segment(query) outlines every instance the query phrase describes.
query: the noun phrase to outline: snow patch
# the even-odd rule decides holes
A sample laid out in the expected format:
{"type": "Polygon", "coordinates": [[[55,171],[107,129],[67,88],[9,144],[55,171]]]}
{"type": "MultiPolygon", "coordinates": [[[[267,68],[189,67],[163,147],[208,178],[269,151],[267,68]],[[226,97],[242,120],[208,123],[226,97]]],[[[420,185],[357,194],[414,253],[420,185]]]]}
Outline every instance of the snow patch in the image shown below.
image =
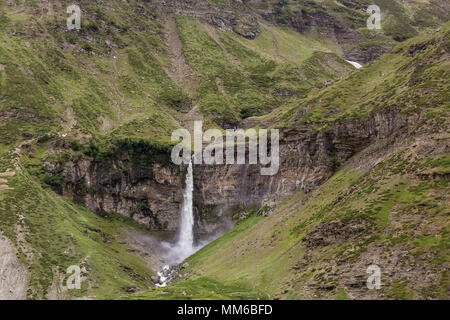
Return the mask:
{"type": "Polygon", "coordinates": [[[344,60],[347,62],[351,64],[356,68],[358,69],[362,68],[362,65],[357,62],[352,61],[348,60],[344,60]]]}

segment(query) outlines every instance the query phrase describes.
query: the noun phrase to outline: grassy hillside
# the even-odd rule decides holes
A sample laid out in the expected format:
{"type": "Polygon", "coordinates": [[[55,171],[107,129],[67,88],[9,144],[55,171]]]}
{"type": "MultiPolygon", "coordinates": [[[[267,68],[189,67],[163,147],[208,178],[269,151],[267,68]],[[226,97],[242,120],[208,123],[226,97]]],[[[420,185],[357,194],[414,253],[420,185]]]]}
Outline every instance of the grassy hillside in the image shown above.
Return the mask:
{"type": "Polygon", "coordinates": [[[350,1],[342,0],[336,1],[328,0],[312,1],[308,0],[264,1],[250,1],[254,7],[258,8],[262,12],[272,12],[274,21],[280,25],[290,25],[295,27],[299,22],[298,18],[307,20],[302,23],[302,27],[306,29],[313,25],[314,17],[323,15],[331,20],[341,22],[346,26],[351,28],[364,37],[368,37],[368,41],[362,46],[375,45],[393,45],[389,43],[380,44],[380,40],[392,39],[396,41],[402,41],[415,36],[420,32],[428,28],[434,28],[448,20],[448,3],[439,0],[425,1],[416,0],[408,1],[377,0],[371,1],[364,0],[350,1]],[[370,5],[378,5],[382,13],[382,34],[368,34],[366,28],[366,22],[369,15],[365,12],[370,5]]]}
{"type": "MultiPolygon", "coordinates": [[[[19,121],[31,121],[36,130],[45,124],[45,132],[56,131],[76,136],[78,134],[98,134],[132,121],[136,118],[151,117],[159,117],[169,130],[177,125],[168,108],[173,107],[184,99],[181,90],[177,88],[165,73],[162,67],[167,61],[164,40],[156,33],[163,27],[153,19],[149,20],[135,16],[133,28],[125,26],[127,19],[123,19],[126,8],[120,7],[116,1],[118,11],[105,11],[92,5],[82,7],[87,13],[84,17],[82,30],[78,32],[67,32],[65,26],[65,8],[63,3],[54,8],[53,14],[37,15],[38,9],[29,2],[24,3],[25,8],[8,7],[2,2],[3,17],[0,50],[1,72],[1,112],[12,112],[20,115],[15,117],[6,115],[6,135],[8,139],[3,143],[11,143],[18,139],[25,130],[19,121]],[[17,34],[17,27],[24,31],[17,34]],[[137,28],[143,28],[142,32],[137,32],[137,28]]],[[[155,127],[151,133],[157,139],[167,138],[167,132],[155,127]]]]}
{"type": "MultiPolygon", "coordinates": [[[[29,287],[25,297],[32,299],[81,297],[100,298],[114,298],[132,288],[146,288],[152,285],[151,279],[152,273],[142,256],[130,251],[131,247],[125,232],[145,233],[143,229],[134,222],[117,214],[111,214],[106,217],[101,217],[55,194],[48,188],[43,188],[38,180],[29,174],[25,168],[17,164],[16,155],[9,153],[3,154],[0,163],[0,172],[16,172],[13,176],[7,177],[7,184],[10,190],[0,190],[0,222],[2,234],[12,240],[18,251],[19,261],[28,268],[29,287]],[[83,279],[81,290],[61,290],[60,285],[65,286],[68,276],[65,271],[72,265],[81,266],[83,279]]],[[[27,162],[33,159],[24,158],[27,162]]]]}
{"type": "MultiPolygon", "coordinates": [[[[449,157],[437,151],[435,156],[428,157],[423,154],[414,155],[408,151],[410,144],[400,151],[385,155],[385,159],[369,170],[361,170],[354,167],[367,156],[363,153],[351,161],[351,165],[342,169],[321,187],[307,198],[301,193],[286,201],[268,218],[253,216],[221,238],[213,242],[187,260],[191,266],[183,272],[189,273],[188,280],[179,280],[167,288],[149,291],[131,298],[200,299],[218,295],[222,298],[232,298],[226,288],[231,286],[253,298],[263,297],[283,299],[342,298],[423,299],[448,297],[449,275],[444,266],[448,264],[450,244],[447,239],[450,229],[448,214],[448,180],[442,179],[421,181],[416,175],[425,172],[449,172],[449,157]],[[382,290],[369,291],[365,285],[367,267],[372,264],[378,264],[382,271],[382,290]],[[336,234],[332,241],[311,247],[303,240],[308,235],[328,236],[323,226],[332,226],[336,234]],[[357,233],[341,236],[345,229],[345,225],[357,224],[357,233]]],[[[418,149],[429,147],[429,142],[437,149],[442,149],[436,135],[436,142],[413,140],[418,149]]]]}
{"type": "MultiPolygon", "coordinates": [[[[225,236],[209,245],[188,260],[193,279],[208,277],[227,285],[239,285],[255,295],[265,294],[272,298],[296,299],[301,298],[332,298],[345,292],[345,296],[353,298],[363,297],[382,298],[444,298],[448,296],[448,275],[444,266],[448,264],[449,252],[448,234],[449,230],[448,211],[448,180],[423,181],[405,177],[407,172],[413,173],[435,169],[441,165],[448,171],[448,156],[419,157],[413,162],[408,162],[404,151],[393,155],[367,172],[351,168],[344,168],[314,193],[302,204],[303,195],[296,195],[279,207],[273,215],[268,218],[254,217],[225,236]],[[358,236],[343,237],[329,243],[310,248],[301,240],[308,234],[316,231],[326,224],[339,222],[350,224],[356,221],[361,224],[358,236]],[[373,263],[379,265],[383,273],[382,290],[371,292],[365,288],[366,268],[373,263]],[[408,264],[414,265],[415,271],[410,273],[408,264]],[[357,281],[361,278],[360,289],[357,281]]],[[[173,284],[175,288],[183,286],[185,282],[173,284]]],[[[340,231],[337,223],[336,232],[340,231]]]]}
{"type": "Polygon", "coordinates": [[[211,290],[216,293],[227,292],[222,289],[215,290],[211,283],[220,282],[220,287],[237,286],[252,296],[288,299],[334,298],[339,299],[351,298],[414,299],[447,298],[449,282],[447,267],[449,262],[449,192],[448,177],[450,165],[448,153],[449,137],[448,61],[450,32],[447,26],[431,36],[416,38],[397,47],[393,52],[322,91],[299,107],[285,114],[285,126],[309,125],[319,131],[345,118],[364,119],[371,112],[396,107],[417,120],[393,135],[377,142],[355,156],[321,187],[310,195],[298,194],[285,201],[267,218],[253,216],[188,259],[190,266],[186,271],[189,280],[180,280],[168,288],[141,294],[138,298],[190,298],[208,297],[211,290]],[[367,290],[365,283],[367,278],[366,269],[370,264],[377,264],[382,270],[382,290],[367,290]],[[187,288],[187,283],[198,283],[191,289],[187,288]]]}
{"type": "Polygon", "coordinates": [[[449,92],[448,69],[449,65],[448,58],[449,47],[448,43],[449,31],[449,24],[442,26],[441,31],[428,35],[420,36],[403,43],[381,58],[372,62],[363,68],[352,73],[349,77],[336,82],[322,91],[312,94],[300,104],[282,107],[261,119],[281,128],[293,128],[297,126],[306,124],[318,129],[330,126],[336,121],[355,118],[367,118],[368,114],[374,111],[389,107],[399,109],[403,114],[425,113],[427,118],[436,120],[436,126],[442,126],[448,111],[449,92]]]}
{"type": "MultiPolygon", "coordinates": [[[[242,13],[235,10],[237,25],[217,28],[208,23],[203,5],[217,9],[216,16],[232,8],[233,1],[199,1],[193,17],[189,8],[174,15],[156,2],[138,1],[79,1],[82,11],[81,31],[66,31],[66,8],[72,1],[0,1],[0,230],[17,247],[19,262],[27,268],[30,286],[25,296],[32,299],[85,297],[145,299],[150,298],[270,298],[361,297],[365,290],[352,285],[352,274],[363,274],[373,255],[381,257],[376,262],[387,271],[382,291],[367,294],[382,298],[425,298],[448,297],[448,274],[442,266],[448,266],[448,151],[443,146],[448,146],[449,25],[436,32],[431,29],[447,19],[448,2],[436,0],[404,2],[375,0],[382,8],[389,7],[382,32],[368,32],[365,27],[365,1],[248,1],[242,5],[242,13]],[[283,129],[305,126],[317,131],[332,127],[338,121],[346,119],[366,119],[370,113],[385,108],[396,108],[406,115],[418,115],[419,121],[392,146],[387,142],[379,144],[357,156],[313,195],[298,194],[286,201],[268,218],[253,216],[189,259],[188,276],[167,288],[130,294],[153,286],[147,260],[131,248],[126,233],[147,233],[134,223],[116,214],[101,217],[57,195],[43,182],[41,168],[48,158],[64,160],[65,155],[79,156],[91,146],[101,146],[126,139],[167,150],[172,131],[204,116],[208,126],[227,128],[242,125],[277,127],[283,129]],[[359,48],[381,47],[385,50],[404,41],[388,54],[357,71],[342,58],[343,54],[359,48]],[[353,234],[334,243],[315,245],[315,236],[335,222],[345,230],[347,222],[363,229],[363,236],[355,239],[353,234]],[[69,265],[81,265],[86,278],[80,291],[60,292],[58,283],[67,279],[65,271],[69,265]],[[327,22],[331,19],[357,33],[357,41],[340,42],[316,21],[327,22]],[[256,39],[243,38],[245,14],[259,23],[256,39]],[[426,279],[419,286],[416,278],[408,278],[407,269],[413,266],[419,269],[413,276],[426,279]],[[371,151],[376,153],[386,150],[373,160],[371,151]],[[390,272],[395,266],[402,272],[390,272]],[[358,163],[368,163],[363,169],[358,163]]],[[[166,1],[171,8],[193,5],[190,1],[166,1]]]]}
{"type": "Polygon", "coordinates": [[[185,17],[177,17],[180,37],[184,45],[183,50],[187,63],[198,73],[198,87],[196,97],[201,110],[204,114],[212,116],[221,125],[237,124],[242,118],[266,113],[286,103],[294,97],[305,96],[314,87],[321,87],[324,82],[341,77],[352,70],[351,66],[341,59],[333,52],[322,45],[319,40],[314,41],[283,29],[275,29],[278,33],[272,41],[284,43],[283,37],[297,40],[299,52],[304,50],[300,63],[286,61],[282,55],[289,57],[293,55],[292,48],[276,49],[276,55],[271,54],[272,48],[262,45],[265,41],[266,33],[261,33],[256,40],[256,46],[251,42],[232,33],[216,31],[211,27],[199,24],[193,18],[185,17]],[[317,51],[310,50],[310,44],[315,44],[317,51]],[[279,92],[287,92],[288,98],[283,97],[279,92]]]}
{"type": "MultiPolygon", "coordinates": [[[[37,2],[0,0],[0,174],[8,169],[16,174],[1,182],[0,199],[1,232],[18,248],[21,263],[28,266],[30,279],[28,298],[87,296],[102,298],[116,297],[131,287],[148,288],[151,274],[143,259],[127,251],[128,245],[123,243],[124,229],[137,227],[117,217],[102,218],[56,195],[42,183],[39,170],[47,158],[63,158],[65,154],[77,154],[77,150],[87,148],[91,141],[112,141],[132,137],[167,143],[173,130],[183,125],[189,111],[197,105],[213,124],[237,123],[245,116],[264,114],[290,99],[276,96],[274,90],[301,91],[302,95],[322,81],[339,78],[352,68],[330,50],[325,54],[319,40],[315,42],[316,51],[308,51],[306,59],[317,54],[318,58],[308,64],[321,75],[313,78],[299,71],[299,61],[286,62],[265,52],[264,47],[253,47],[234,33],[216,31],[212,26],[208,29],[193,18],[177,16],[174,34],[169,24],[171,20],[161,12],[138,1],[113,1],[98,5],[88,1],[82,1],[82,28],[79,32],[66,30],[66,7],[70,1],[37,2]],[[80,291],[65,293],[55,291],[71,264],[81,264],[91,276],[80,291]],[[174,51],[181,49],[200,84],[192,91],[176,80],[178,62],[173,59],[174,51]],[[176,37],[180,38],[181,48],[176,48],[176,37]],[[195,56],[203,54],[202,61],[195,56]]],[[[290,32],[288,36],[301,42],[303,38],[290,32]]],[[[289,31],[278,30],[279,35],[289,31]]],[[[59,181],[46,181],[53,185],[59,181]]]]}
{"type": "MultiPolygon", "coordinates": [[[[289,101],[276,92],[287,92],[289,96],[305,95],[313,87],[321,86],[323,82],[341,77],[350,71],[351,67],[332,53],[338,50],[322,39],[309,40],[288,30],[274,29],[274,42],[297,41],[298,48],[280,46],[280,56],[286,54],[286,59],[291,58],[298,49],[303,57],[286,61],[270,54],[270,48],[250,45],[244,39],[231,32],[224,33],[201,24],[192,18],[178,16],[175,35],[170,34],[170,18],[134,1],[128,3],[113,1],[106,6],[96,6],[88,2],[82,3],[82,28],[79,32],[66,30],[66,2],[51,2],[47,4],[24,2],[16,5],[1,0],[0,66],[0,111],[5,119],[2,129],[6,138],[1,142],[9,144],[20,141],[22,134],[29,133],[38,136],[44,132],[54,131],[76,137],[105,134],[114,130],[116,134],[156,140],[167,140],[174,128],[181,126],[186,113],[198,104],[204,114],[219,125],[235,124],[245,117],[264,114],[289,101]],[[184,70],[177,70],[178,57],[174,56],[175,45],[170,37],[179,37],[182,41],[182,51],[198,85],[192,93],[174,78],[184,70]]],[[[266,32],[259,37],[268,37],[266,32]]]]}
{"type": "MultiPolygon", "coordinates": [[[[319,29],[306,30],[302,35],[280,22],[277,27],[261,21],[257,38],[250,41],[232,32],[224,32],[190,17],[177,16],[175,30],[171,29],[170,19],[161,7],[144,5],[137,1],[111,1],[106,4],[95,5],[88,1],[81,2],[82,14],[82,28],[79,32],[66,30],[66,8],[70,1],[30,2],[13,2],[2,0],[0,24],[0,97],[3,122],[4,143],[11,144],[20,140],[23,134],[40,135],[44,132],[53,131],[73,136],[77,138],[114,132],[119,135],[132,136],[156,140],[167,140],[172,130],[183,125],[187,112],[197,106],[206,117],[220,126],[236,125],[244,118],[263,115],[273,110],[297,104],[311,92],[348,74],[353,69],[336,55],[342,55],[342,48],[319,29]],[[186,70],[180,67],[180,59],[185,61],[193,74],[184,74],[186,70]],[[192,88],[185,83],[192,82],[192,88]]],[[[365,3],[354,4],[326,1],[316,5],[308,1],[307,12],[321,11],[341,17],[346,24],[352,25],[354,19],[364,20],[360,9],[365,3]]],[[[408,21],[400,14],[391,14],[395,19],[415,26],[418,12],[434,12],[444,5],[439,0],[425,4],[411,2],[408,21]]],[[[306,4],[300,1],[290,1],[275,11],[279,19],[286,12],[290,17],[298,10],[306,10],[306,4]]],[[[406,9],[398,4],[391,4],[389,11],[404,13],[406,9]]],[[[220,9],[230,7],[229,1],[211,2],[220,9]]],[[[436,19],[429,20],[432,26],[445,19],[445,15],[435,15],[436,19]]],[[[268,1],[265,11],[277,5],[268,1]]],[[[249,3],[258,8],[262,3],[249,3]]]]}
{"type": "Polygon", "coordinates": [[[448,135],[442,132],[427,138],[408,139],[408,144],[394,151],[388,147],[393,141],[389,139],[352,159],[349,165],[343,168],[321,187],[309,196],[298,194],[286,201],[268,218],[253,216],[221,238],[213,242],[187,260],[191,266],[183,272],[189,273],[188,280],[179,280],[167,288],[155,290],[131,298],[208,298],[212,294],[224,294],[223,298],[232,298],[225,295],[227,286],[238,287],[249,296],[288,299],[336,298],[423,299],[448,297],[448,273],[445,267],[449,261],[449,190],[448,180],[443,175],[449,171],[448,151],[443,153],[443,143],[448,143],[448,135]],[[380,265],[382,273],[382,289],[370,291],[365,285],[367,267],[372,264],[380,265]],[[377,164],[366,171],[358,166],[373,151],[383,154],[380,158],[372,159],[377,164]],[[438,178],[426,180],[421,178],[432,172],[437,173],[438,178]],[[318,239],[317,243],[309,244],[307,238],[318,239]],[[353,231],[346,235],[347,227],[353,231]]]}

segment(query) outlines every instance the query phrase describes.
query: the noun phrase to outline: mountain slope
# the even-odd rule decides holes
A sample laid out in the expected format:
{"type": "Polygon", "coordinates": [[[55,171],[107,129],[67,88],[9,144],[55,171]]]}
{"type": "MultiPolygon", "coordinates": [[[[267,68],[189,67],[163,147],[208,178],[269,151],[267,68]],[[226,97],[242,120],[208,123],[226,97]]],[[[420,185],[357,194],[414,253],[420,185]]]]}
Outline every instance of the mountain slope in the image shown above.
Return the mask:
{"type": "Polygon", "coordinates": [[[254,215],[220,239],[216,240],[187,260],[190,265],[186,272],[190,280],[180,280],[167,289],[140,294],[135,298],[182,298],[180,288],[190,297],[208,297],[207,290],[215,291],[207,283],[217,281],[226,286],[238,286],[257,297],[284,299],[344,298],[355,299],[424,299],[448,297],[449,233],[448,205],[449,201],[449,131],[448,79],[449,25],[431,36],[417,38],[399,46],[391,53],[321,92],[306,103],[307,112],[298,111],[289,113],[296,126],[326,131],[335,128],[348,134],[360,127],[372,126],[372,119],[380,119],[377,129],[381,134],[378,139],[345,163],[334,176],[310,194],[300,192],[284,202],[268,217],[254,215]],[[366,288],[367,266],[377,264],[381,270],[382,287],[379,291],[366,288]],[[353,109],[338,101],[331,105],[326,97],[331,94],[333,103],[338,96],[347,99],[346,88],[353,88],[353,93],[348,99],[356,102],[353,109]],[[383,122],[402,123],[393,134],[383,136],[383,122]],[[369,74],[381,80],[368,82],[373,89],[367,89],[360,84],[369,74]],[[205,287],[189,289],[185,284],[197,282],[205,287]],[[323,122],[321,117],[309,118],[316,113],[325,115],[323,122]],[[391,69],[380,62],[391,61],[391,69]],[[358,105],[359,98],[369,103],[358,105]],[[392,88],[383,82],[396,84],[392,88]]]}
{"type": "MultiPolygon", "coordinates": [[[[16,162],[16,155],[9,154],[0,161],[0,172],[10,172],[7,178],[9,189],[0,191],[0,213],[1,235],[7,238],[16,249],[12,251],[17,257],[17,264],[9,263],[2,265],[2,279],[8,279],[11,273],[19,267],[23,270],[14,286],[10,287],[2,298],[30,299],[109,298],[115,298],[122,292],[147,288],[154,284],[151,280],[153,273],[148,265],[153,267],[161,263],[150,246],[146,251],[137,250],[134,242],[130,239],[129,234],[147,234],[144,229],[131,220],[116,214],[101,217],[55,194],[48,188],[43,188],[27,170],[16,162]],[[72,264],[81,267],[82,284],[81,290],[67,290],[67,281],[72,272],[65,273],[72,264]],[[16,292],[16,287],[23,287],[24,291],[16,292]]],[[[2,260],[6,253],[2,251],[2,260]]],[[[2,290],[5,285],[2,280],[2,290]]]]}
{"type": "MultiPolygon", "coordinates": [[[[281,4],[252,1],[239,5],[239,10],[231,10],[237,3],[229,1],[202,2],[169,1],[164,5],[139,1],[81,2],[82,16],[82,28],[79,33],[66,31],[66,7],[70,2],[50,1],[37,4],[4,0],[0,2],[2,38],[0,57],[2,68],[2,117],[12,117],[7,112],[19,113],[22,121],[30,121],[34,114],[45,123],[34,123],[32,127],[41,127],[74,135],[106,133],[116,129],[121,133],[165,141],[173,128],[182,125],[186,112],[197,106],[210,119],[220,126],[234,126],[244,118],[261,115],[286,104],[297,103],[296,98],[305,96],[313,88],[318,88],[347,74],[352,68],[331,53],[341,54],[342,42],[327,31],[339,30],[335,24],[345,28],[353,38],[349,40],[354,44],[364,45],[367,38],[356,34],[363,32],[366,13],[362,12],[366,4],[336,3],[332,1],[281,4]],[[186,68],[178,66],[176,57],[183,59],[184,54],[192,77],[188,82],[199,83],[196,90],[185,90],[184,81],[174,81],[176,74],[186,72],[186,68]],[[300,20],[307,28],[296,28],[296,23],[278,24],[273,18],[280,20],[286,10],[288,16],[300,20]],[[179,17],[176,31],[170,17],[176,14],[193,18],[179,17]],[[302,34],[293,32],[285,26],[290,26],[302,34]],[[256,40],[247,42],[243,36],[256,40]],[[360,21],[353,26],[352,18],[360,21]],[[281,27],[274,27],[269,23],[276,23],[281,27]]],[[[396,20],[418,25],[413,34],[423,30],[423,25],[415,22],[416,12],[442,12],[429,22],[434,26],[448,18],[444,13],[446,2],[432,1],[428,3],[397,4],[388,6],[390,11],[403,13],[388,15],[396,20]],[[406,11],[412,13],[411,21],[402,18],[406,11]]],[[[11,132],[24,133],[20,126],[10,125],[8,139],[14,139],[11,132]]],[[[384,32],[372,35],[384,37],[380,41],[391,47],[393,43],[384,32]]]]}
{"type": "MultiPolygon", "coordinates": [[[[117,0],[98,6],[82,2],[82,28],[79,32],[66,30],[66,16],[64,3],[42,3],[36,7],[25,2],[19,5],[3,1],[0,5],[2,9],[2,42],[0,56],[2,67],[2,118],[6,118],[8,143],[16,141],[25,130],[10,121],[32,121],[32,132],[42,126],[45,132],[53,131],[81,137],[111,132],[166,141],[172,130],[180,125],[188,111],[198,104],[206,116],[220,125],[234,125],[247,116],[262,114],[289,100],[273,93],[279,91],[306,94],[311,88],[331,79],[337,79],[352,68],[336,56],[325,56],[309,63],[311,70],[327,68],[326,72],[320,72],[321,76],[312,78],[310,74],[301,74],[301,65],[279,61],[264,55],[262,48],[248,48],[240,43],[239,37],[203,26],[196,20],[179,16],[176,31],[167,27],[171,22],[170,13],[134,1],[126,4],[117,0]],[[174,80],[174,74],[183,72],[177,64],[175,50],[177,45],[186,59],[199,86],[196,90],[186,91],[183,84],[174,80]],[[198,38],[186,38],[188,32],[195,32],[198,38]],[[194,59],[203,55],[201,63],[194,59]],[[12,119],[11,112],[20,114],[12,119]],[[205,59],[208,51],[211,59],[205,59]],[[226,69],[227,73],[219,72],[226,69]]],[[[334,52],[316,43],[317,51],[334,52]]]]}
{"type": "MultiPolygon", "coordinates": [[[[448,19],[448,1],[375,1],[387,15],[382,32],[366,30],[366,1],[118,1],[79,1],[82,12],[82,30],[66,31],[68,1],[0,1],[0,235],[4,271],[11,282],[0,284],[0,296],[35,299],[56,298],[331,298],[427,298],[448,297],[448,77],[448,24],[438,32],[433,29],[448,19]],[[193,120],[205,120],[205,128],[266,127],[281,128],[283,141],[304,138],[314,156],[305,160],[310,167],[293,167],[287,158],[278,178],[290,191],[275,193],[275,205],[294,190],[303,190],[279,205],[268,217],[257,216],[266,208],[243,208],[254,215],[189,259],[188,280],[180,280],[168,288],[146,291],[155,285],[154,273],[164,262],[154,242],[140,239],[167,239],[178,225],[182,194],[183,169],[173,167],[168,160],[171,132],[180,127],[191,128],[193,120]],[[368,292],[362,283],[368,263],[380,264],[385,281],[380,292],[368,292]],[[67,280],[67,267],[80,264],[84,280],[81,290],[67,291],[59,285],[67,280]],[[305,183],[295,181],[311,167],[318,166],[305,183]],[[343,58],[368,63],[359,72],[343,58]]],[[[245,181],[250,193],[266,181],[244,180],[222,179],[220,168],[214,186],[232,182],[235,191],[245,181]]],[[[207,205],[195,217],[214,220],[207,205]]],[[[201,177],[200,185],[211,183],[211,176],[201,177]]]]}

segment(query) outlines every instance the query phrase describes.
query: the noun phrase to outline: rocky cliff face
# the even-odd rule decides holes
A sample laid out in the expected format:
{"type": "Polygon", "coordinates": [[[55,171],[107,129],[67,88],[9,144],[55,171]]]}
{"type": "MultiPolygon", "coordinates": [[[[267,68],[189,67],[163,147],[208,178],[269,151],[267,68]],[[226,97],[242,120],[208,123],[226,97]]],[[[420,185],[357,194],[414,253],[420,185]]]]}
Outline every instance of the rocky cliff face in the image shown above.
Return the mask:
{"type": "Polygon", "coordinates": [[[311,128],[307,126],[283,132],[280,138],[280,169],[278,174],[273,176],[262,176],[258,165],[247,165],[195,166],[195,190],[194,201],[199,224],[207,226],[209,222],[214,222],[233,211],[240,210],[253,206],[259,207],[266,205],[270,207],[280,202],[297,191],[311,192],[331,177],[336,170],[352,156],[377,140],[384,139],[416,119],[416,116],[407,117],[394,109],[375,112],[367,120],[353,119],[341,121],[326,130],[318,132],[311,132],[311,128]]]}
{"type": "Polygon", "coordinates": [[[44,169],[47,174],[61,179],[61,186],[54,186],[56,191],[68,198],[83,204],[92,211],[102,215],[113,212],[119,213],[133,219],[150,230],[156,230],[175,231],[178,226],[178,219],[183,197],[183,186],[181,169],[163,165],[156,163],[147,165],[139,164],[131,157],[126,155],[118,159],[110,161],[97,161],[90,157],[84,157],[80,159],[59,163],[46,162],[44,169]]]}
{"type": "MultiPolygon", "coordinates": [[[[336,170],[352,156],[377,140],[385,138],[414,121],[414,117],[409,118],[394,109],[384,109],[370,115],[366,120],[357,119],[341,120],[328,129],[314,133],[309,126],[282,132],[280,139],[280,170],[275,176],[262,176],[259,165],[194,165],[194,201],[196,221],[196,234],[204,236],[231,228],[230,215],[237,211],[266,206],[270,209],[297,191],[311,192],[332,176],[336,170]]],[[[176,231],[178,227],[183,196],[183,187],[184,181],[182,169],[171,166],[169,157],[162,162],[149,165],[136,164],[136,159],[124,154],[120,159],[103,162],[87,157],[62,163],[45,163],[45,171],[52,176],[61,175],[63,183],[56,191],[67,197],[85,205],[91,210],[100,214],[116,212],[132,218],[147,228],[153,230],[176,231]]]]}
{"type": "Polygon", "coordinates": [[[235,0],[231,1],[225,1],[220,5],[215,5],[208,1],[196,1],[184,0],[180,1],[174,0],[164,0],[155,2],[154,9],[164,14],[176,14],[195,17],[201,21],[207,22],[222,31],[232,31],[248,39],[255,39],[260,32],[259,26],[255,12],[245,5],[246,1],[235,0]]]}

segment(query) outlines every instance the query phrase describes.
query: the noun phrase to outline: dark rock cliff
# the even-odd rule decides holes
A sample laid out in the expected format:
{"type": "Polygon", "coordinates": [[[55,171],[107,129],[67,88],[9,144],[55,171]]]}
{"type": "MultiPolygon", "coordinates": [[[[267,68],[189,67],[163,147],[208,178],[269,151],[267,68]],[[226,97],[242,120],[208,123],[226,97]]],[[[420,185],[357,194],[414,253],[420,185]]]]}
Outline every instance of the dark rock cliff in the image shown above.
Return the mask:
{"type": "Polygon", "coordinates": [[[356,119],[343,120],[336,123],[328,129],[318,132],[312,132],[311,128],[307,126],[282,132],[280,139],[280,169],[277,175],[271,176],[262,176],[258,165],[231,165],[211,166],[207,165],[195,166],[194,170],[195,174],[194,179],[195,188],[194,201],[199,223],[213,221],[236,210],[253,206],[260,207],[264,205],[271,206],[275,205],[287,197],[298,191],[311,192],[332,176],[336,170],[355,154],[377,140],[386,138],[415,120],[417,116],[407,116],[394,109],[373,112],[366,120],[356,119]]]}
{"type": "Polygon", "coordinates": [[[126,154],[117,159],[99,161],[87,156],[80,159],[74,159],[64,162],[45,162],[44,170],[48,176],[59,177],[61,183],[53,189],[66,197],[84,205],[89,209],[101,215],[113,212],[119,213],[131,218],[151,230],[175,231],[178,226],[178,219],[183,197],[183,187],[182,170],[176,167],[154,163],[144,164],[126,154]]]}
{"type": "MultiPolygon", "coordinates": [[[[230,213],[252,207],[259,208],[263,206],[272,207],[297,191],[311,192],[332,176],[334,172],[352,156],[377,140],[385,138],[416,120],[417,116],[407,116],[392,108],[374,112],[366,119],[349,119],[336,122],[330,128],[316,132],[308,126],[282,131],[280,138],[280,170],[275,176],[262,176],[259,165],[194,165],[194,201],[196,221],[196,233],[203,236],[230,228],[230,213]]],[[[154,163],[144,164],[127,154],[111,161],[97,161],[89,157],[58,163],[46,162],[44,171],[49,175],[59,175],[62,179],[61,187],[55,190],[67,197],[85,205],[91,210],[100,214],[116,212],[132,218],[147,228],[153,230],[176,231],[178,227],[183,196],[184,170],[171,165],[170,158],[165,157],[154,163]]]]}

